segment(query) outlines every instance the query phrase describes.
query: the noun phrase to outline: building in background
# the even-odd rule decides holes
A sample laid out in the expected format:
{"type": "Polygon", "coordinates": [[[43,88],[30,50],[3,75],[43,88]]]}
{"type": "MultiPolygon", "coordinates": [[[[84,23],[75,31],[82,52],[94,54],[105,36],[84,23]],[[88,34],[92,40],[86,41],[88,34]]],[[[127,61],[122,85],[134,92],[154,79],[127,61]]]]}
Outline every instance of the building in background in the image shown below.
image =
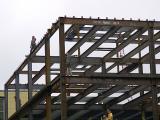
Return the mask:
{"type": "Polygon", "coordinates": [[[4,96],[3,91],[0,91],[0,120],[4,120],[5,118],[4,119],[5,115],[5,100],[4,96]]]}
{"type": "MultiPolygon", "coordinates": [[[[8,106],[8,114],[9,118],[14,112],[15,114],[16,109],[15,100],[15,91],[14,90],[10,90],[8,93],[8,99],[9,97],[8,106]]],[[[4,120],[5,118],[5,101],[4,92],[2,89],[0,92],[0,120],[4,120]]],[[[26,101],[27,101],[28,97],[27,91],[23,90],[20,92],[20,102],[22,106],[26,101]]]]}

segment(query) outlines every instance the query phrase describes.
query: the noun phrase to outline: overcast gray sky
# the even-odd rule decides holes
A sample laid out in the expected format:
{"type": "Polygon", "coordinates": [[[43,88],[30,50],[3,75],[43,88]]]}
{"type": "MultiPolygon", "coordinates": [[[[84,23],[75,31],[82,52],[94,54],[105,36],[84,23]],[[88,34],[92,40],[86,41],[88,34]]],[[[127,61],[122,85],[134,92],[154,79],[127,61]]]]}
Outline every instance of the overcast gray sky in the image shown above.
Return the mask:
{"type": "Polygon", "coordinates": [[[154,19],[160,21],[160,1],[158,0],[0,0],[0,79],[1,83],[0,85],[0,89],[3,89],[4,84],[22,62],[24,60],[25,56],[29,51],[31,36],[35,35],[38,42],[42,37],[49,27],[50,28],[52,23],[55,22],[58,17],[66,15],[70,17],[74,16],[79,17],[83,16],[85,17],[89,17],[91,16],[95,18],[99,17],[104,18],[106,17],[111,18],[115,17],[120,19],[122,18],[129,19],[131,18],[136,19],[140,18],[141,19],[148,19],[152,20],[154,19]]]}

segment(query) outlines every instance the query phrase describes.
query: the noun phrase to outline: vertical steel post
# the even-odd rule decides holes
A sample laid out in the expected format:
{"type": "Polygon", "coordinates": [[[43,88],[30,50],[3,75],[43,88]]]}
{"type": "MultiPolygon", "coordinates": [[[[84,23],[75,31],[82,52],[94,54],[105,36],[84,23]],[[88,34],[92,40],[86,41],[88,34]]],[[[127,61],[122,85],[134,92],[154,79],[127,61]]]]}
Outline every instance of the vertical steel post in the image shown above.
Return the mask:
{"type": "MultiPolygon", "coordinates": [[[[117,66],[117,72],[118,74],[120,70],[119,67],[119,63],[117,66]]],[[[118,59],[119,57],[119,53],[118,51],[116,55],[117,57],[118,59]]],[[[116,49],[118,47],[118,43],[116,41],[116,49]]]]}
{"type": "MultiPolygon", "coordinates": [[[[143,68],[141,60],[142,55],[141,54],[141,49],[139,52],[139,60],[138,64],[139,74],[143,74],[143,68]]],[[[141,41],[139,37],[138,40],[138,46],[139,46],[141,41]]],[[[144,93],[144,91],[140,91],[140,95],[143,95],[144,93]]],[[[142,111],[144,111],[143,107],[142,106],[142,111]]]]}
{"type": "Polygon", "coordinates": [[[104,60],[102,58],[102,74],[105,74],[106,72],[106,65],[104,60]]]}
{"type": "Polygon", "coordinates": [[[20,97],[19,84],[19,75],[20,74],[16,73],[15,84],[15,93],[16,91],[15,95],[16,109],[17,112],[20,107],[20,97]]]}
{"type": "MultiPolygon", "coordinates": [[[[139,63],[138,61],[139,74],[143,74],[143,67],[141,61],[141,51],[139,51],[139,63]]],[[[144,104],[145,106],[145,101],[143,101],[141,105],[141,119],[144,120],[145,120],[145,111],[144,104]]],[[[144,91],[142,91],[144,90],[140,91],[140,96],[144,95],[144,91]]],[[[138,47],[140,44],[140,38],[138,38],[139,44],[138,42],[138,47]]]]}
{"type": "MultiPolygon", "coordinates": [[[[51,80],[50,75],[50,64],[51,66],[50,59],[50,39],[46,38],[45,43],[45,72],[46,82],[46,86],[50,85],[51,80]]],[[[52,120],[51,113],[51,93],[49,92],[46,97],[46,120],[52,120]]]]}
{"type": "Polygon", "coordinates": [[[65,37],[64,32],[64,27],[63,18],[59,18],[59,47],[60,51],[59,49],[60,55],[60,78],[61,76],[60,81],[61,97],[61,120],[67,120],[67,103],[66,92],[65,79],[62,77],[65,76],[66,72],[66,63],[65,65],[66,61],[65,50],[65,46],[64,35],[65,37]]]}
{"type": "MultiPolygon", "coordinates": [[[[77,31],[78,42],[80,40],[80,36],[79,29],[80,31],[79,26],[79,25],[76,25],[77,31]]],[[[80,52],[80,46],[78,49],[78,57],[79,57],[81,53],[80,52]]]]}
{"type": "MultiPolygon", "coordinates": [[[[155,53],[154,42],[153,38],[154,34],[153,27],[153,23],[151,22],[149,22],[149,28],[148,33],[150,42],[149,47],[149,52],[150,58],[149,56],[150,60],[150,71],[151,77],[156,74],[156,70],[155,59],[155,53]]],[[[152,83],[151,87],[152,93],[152,106],[153,116],[153,120],[159,120],[159,115],[157,106],[158,104],[157,93],[157,89],[156,80],[152,80],[151,83],[152,83]]]]}
{"type": "MultiPolygon", "coordinates": [[[[139,66],[138,64],[139,72],[141,74],[143,74],[143,67],[141,61],[141,56],[142,58],[141,51],[140,49],[139,54],[139,63],[138,61],[139,66]]],[[[138,47],[140,44],[141,40],[142,39],[138,38],[138,47]]]]}
{"type": "Polygon", "coordinates": [[[8,87],[5,83],[5,120],[8,120],[8,87]]]}
{"type": "MultiPolygon", "coordinates": [[[[32,64],[29,60],[28,67],[28,99],[29,101],[32,97],[32,64]]],[[[32,108],[30,108],[29,113],[29,120],[33,120],[32,112],[32,108]]]]}

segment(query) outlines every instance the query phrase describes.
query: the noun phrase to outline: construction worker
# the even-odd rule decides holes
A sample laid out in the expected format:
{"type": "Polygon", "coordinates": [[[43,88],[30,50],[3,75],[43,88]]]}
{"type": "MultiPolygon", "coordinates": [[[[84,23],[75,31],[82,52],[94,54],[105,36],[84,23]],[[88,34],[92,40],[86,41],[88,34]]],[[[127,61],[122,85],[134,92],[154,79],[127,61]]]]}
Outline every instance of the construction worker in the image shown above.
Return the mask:
{"type": "Polygon", "coordinates": [[[107,110],[106,119],[104,120],[113,120],[113,116],[112,112],[108,109],[107,110]]]}
{"type": "Polygon", "coordinates": [[[30,49],[31,47],[30,52],[32,52],[36,46],[36,40],[35,36],[32,36],[32,38],[30,47],[30,49]]]}

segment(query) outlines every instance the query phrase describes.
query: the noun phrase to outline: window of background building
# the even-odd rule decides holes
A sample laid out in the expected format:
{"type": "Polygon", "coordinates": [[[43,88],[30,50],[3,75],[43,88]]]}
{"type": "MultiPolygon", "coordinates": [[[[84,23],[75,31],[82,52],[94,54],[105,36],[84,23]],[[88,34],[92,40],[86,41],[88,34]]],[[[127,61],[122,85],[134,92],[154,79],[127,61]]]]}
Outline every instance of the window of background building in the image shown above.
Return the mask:
{"type": "Polygon", "coordinates": [[[4,98],[5,97],[0,97],[0,120],[4,120],[4,116],[5,112],[3,111],[5,111],[4,106],[4,101],[5,103],[4,98]]]}

